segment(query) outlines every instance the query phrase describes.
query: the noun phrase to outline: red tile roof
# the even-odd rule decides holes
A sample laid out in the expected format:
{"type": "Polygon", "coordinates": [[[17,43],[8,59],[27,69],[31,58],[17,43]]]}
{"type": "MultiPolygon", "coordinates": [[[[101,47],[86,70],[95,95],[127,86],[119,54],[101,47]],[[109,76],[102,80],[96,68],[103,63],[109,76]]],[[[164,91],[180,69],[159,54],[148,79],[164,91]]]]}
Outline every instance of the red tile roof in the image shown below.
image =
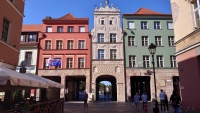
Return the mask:
{"type": "Polygon", "coordinates": [[[42,31],[42,24],[26,24],[22,26],[22,32],[25,31],[42,31]]]}
{"type": "Polygon", "coordinates": [[[141,7],[143,8],[141,8],[137,11],[135,13],[129,14],[123,14],[123,16],[173,16],[170,14],[166,14],[157,12],[146,8],[141,7]]]}
{"type": "Polygon", "coordinates": [[[75,17],[70,13],[67,14],[59,18],[48,18],[50,17],[43,19],[43,21],[50,20],[88,20],[88,18],[77,18],[75,17]]]}

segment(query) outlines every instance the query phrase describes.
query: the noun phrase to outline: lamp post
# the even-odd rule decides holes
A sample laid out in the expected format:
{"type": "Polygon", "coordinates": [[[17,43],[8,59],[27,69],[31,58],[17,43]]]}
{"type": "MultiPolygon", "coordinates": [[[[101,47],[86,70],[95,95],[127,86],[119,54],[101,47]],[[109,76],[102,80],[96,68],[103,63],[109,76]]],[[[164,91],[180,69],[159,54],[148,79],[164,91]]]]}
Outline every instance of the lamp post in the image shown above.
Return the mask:
{"type": "Polygon", "coordinates": [[[154,55],[156,51],[156,44],[155,46],[152,42],[151,44],[148,49],[149,49],[149,51],[152,56],[153,72],[154,74],[154,80],[155,94],[155,108],[153,108],[153,112],[155,113],[159,113],[158,103],[157,98],[157,94],[156,83],[155,70],[155,66],[154,62],[155,64],[154,59],[154,55]]]}

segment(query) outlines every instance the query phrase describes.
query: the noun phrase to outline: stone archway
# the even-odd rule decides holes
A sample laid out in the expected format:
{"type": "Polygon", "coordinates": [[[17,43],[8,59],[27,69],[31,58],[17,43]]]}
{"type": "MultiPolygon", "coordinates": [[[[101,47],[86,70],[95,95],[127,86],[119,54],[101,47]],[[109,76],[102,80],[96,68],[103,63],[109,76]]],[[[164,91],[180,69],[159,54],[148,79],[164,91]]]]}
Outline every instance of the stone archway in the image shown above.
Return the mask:
{"type": "Polygon", "coordinates": [[[111,95],[112,99],[110,100],[114,101],[117,101],[117,84],[116,86],[117,81],[115,77],[111,75],[100,75],[102,76],[98,76],[96,79],[96,99],[98,102],[99,98],[99,83],[102,81],[109,81],[111,84],[112,91],[110,92],[112,96],[111,95]]]}

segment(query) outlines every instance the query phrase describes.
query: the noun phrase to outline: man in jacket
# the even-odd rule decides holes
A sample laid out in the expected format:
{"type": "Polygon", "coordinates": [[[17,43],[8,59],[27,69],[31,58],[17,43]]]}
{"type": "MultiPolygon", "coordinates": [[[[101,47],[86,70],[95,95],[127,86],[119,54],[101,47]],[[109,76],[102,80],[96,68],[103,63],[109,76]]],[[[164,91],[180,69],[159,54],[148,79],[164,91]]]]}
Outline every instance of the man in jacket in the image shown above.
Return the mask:
{"type": "Polygon", "coordinates": [[[164,103],[165,105],[165,101],[163,100],[165,100],[165,96],[166,96],[162,89],[159,91],[161,91],[159,97],[160,97],[161,109],[162,112],[162,106],[164,106],[164,110],[165,112],[165,107],[164,103]]]}

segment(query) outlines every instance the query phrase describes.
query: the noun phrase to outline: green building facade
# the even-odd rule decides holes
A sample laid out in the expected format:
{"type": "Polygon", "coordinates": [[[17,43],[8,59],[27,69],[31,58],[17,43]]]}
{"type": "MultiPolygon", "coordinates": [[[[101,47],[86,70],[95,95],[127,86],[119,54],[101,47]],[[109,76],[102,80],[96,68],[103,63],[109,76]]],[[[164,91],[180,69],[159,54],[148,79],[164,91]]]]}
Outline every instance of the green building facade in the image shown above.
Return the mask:
{"type": "Polygon", "coordinates": [[[171,14],[164,14],[160,13],[144,8],[140,8],[136,13],[130,14],[123,14],[122,20],[123,20],[122,26],[124,33],[124,54],[126,73],[126,85],[127,89],[126,92],[127,96],[127,100],[130,100],[134,95],[137,91],[141,96],[145,91],[148,96],[150,101],[155,98],[155,94],[153,73],[152,57],[149,52],[148,48],[151,43],[156,44],[156,52],[154,56],[155,66],[156,81],[157,95],[159,101],[159,94],[161,89],[163,89],[169,97],[174,89],[179,92],[179,86],[176,84],[179,82],[177,64],[175,55],[174,34],[172,16],[171,14]]]}

